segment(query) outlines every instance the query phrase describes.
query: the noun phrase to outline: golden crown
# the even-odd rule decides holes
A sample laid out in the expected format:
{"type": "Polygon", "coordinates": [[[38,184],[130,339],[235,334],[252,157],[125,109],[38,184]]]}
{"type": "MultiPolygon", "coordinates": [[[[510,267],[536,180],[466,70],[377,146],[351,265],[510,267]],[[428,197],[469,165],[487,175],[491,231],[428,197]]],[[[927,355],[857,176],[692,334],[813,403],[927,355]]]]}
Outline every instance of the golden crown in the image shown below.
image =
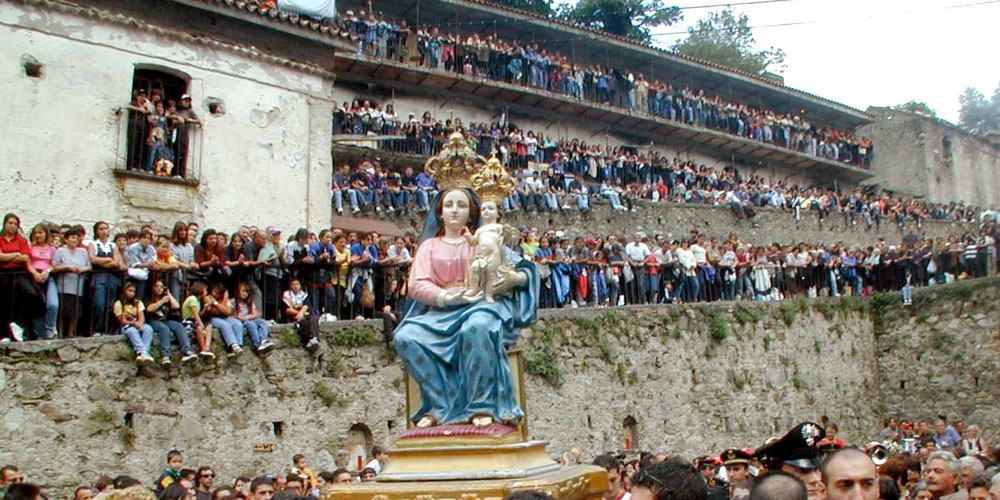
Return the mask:
{"type": "Polygon", "coordinates": [[[499,205],[502,201],[511,195],[516,189],[516,185],[514,181],[507,172],[494,152],[481,170],[471,177],[472,185],[480,198],[481,202],[491,201],[499,205]]]}
{"type": "Polygon", "coordinates": [[[425,172],[435,179],[442,190],[472,187],[471,178],[480,171],[485,160],[474,152],[469,146],[467,141],[461,132],[456,131],[450,135],[448,141],[442,148],[441,152],[427,161],[424,167],[425,172]]]}

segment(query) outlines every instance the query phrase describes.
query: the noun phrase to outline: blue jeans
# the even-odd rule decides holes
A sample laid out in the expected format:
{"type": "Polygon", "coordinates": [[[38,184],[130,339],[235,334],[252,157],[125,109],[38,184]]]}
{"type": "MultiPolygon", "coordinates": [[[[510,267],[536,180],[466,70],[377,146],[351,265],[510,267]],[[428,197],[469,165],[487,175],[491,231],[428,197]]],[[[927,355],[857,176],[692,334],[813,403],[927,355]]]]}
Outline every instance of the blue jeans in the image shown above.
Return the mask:
{"type": "Polygon", "coordinates": [[[94,292],[93,303],[94,326],[96,332],[107,333],[109,329],[110,305],[116,300],[120,286],[121,281],[118,276],[110,273],[100,272],[95,272],[93,279],[94,292]]]}
{"type": "Polygon", "coordinates": [[[134,326],[128,326],[122,327],[121,331],[133,348],[137,354],[148,354],[152,346],[153,330],[149,324],[143,324],[141,329],[134,326]]]}
{"type": "Polygon", "coordinates": [[[176,338],[181,352],[186,354],[192,350],[190,338],[186,329],[180,322],[172,320],[161,321],[157,320],[152,320],[149,324],[157,334],[159,341],[159,349],[162,357],[166,358],[170,357],[172,351],[171,349],[172,339],[176,338]]]}
{"type": "Polygon", "coordinates": [[[578,209],[585,211],[590,210],[590,199],[589,195],[583,194],[575,194],[578,209]]]}
{"type": "Polygon", "coordinates": [[[396,191],[389,190],[388,195],[391,207],[398,210],[406,208],[409,202],[409,192],[404,190],[396,191]]]}
{"type": "Polygon", "coordinates": [[[248,320],[243,322],[243,325],[250,338],[253,347],[256,348],[260,346],[261,342],[269,338],[269,332],[267,324],[262,318],[256,318],[258,319],[248,320]]]}
{"type": "Polygon", "coordinates": [[[430,192],[421,188],[416,191],[416,196],[419,208],[423,210],[429,210],[429,200],[430,192]]]}
{"type": "Polygon", "coordinates": [[[37,338],[48,340],[54,338],[59,309],[59,300],[58,287],[55,279],[55,275],[50,275],[45,286],[45,299],[46,307],[44,316],[34,320],[34,332],[37,338]]]}
{"type": "Polygon", "coordinates": [[[323,286],[311,287],[308,292],[310,312],[317,314],[329,313],[337,316],[339,312],[338,308],[337,293],[337,286],[323,286]]]}
{"type": "Polygon", "coordinates": [[[243,346],[243,324],[235,318],[231,317],[213,317],[210,324],[219,331],[224,343],[227,347],[235,344],[241,347],[243,346]]]}
{"type": "Polygon", "coordinates": [[[622,207],[619,194],[614,191],[606,191],[601,194],[607,198],[614,209],[621,209],[622,207]]]}

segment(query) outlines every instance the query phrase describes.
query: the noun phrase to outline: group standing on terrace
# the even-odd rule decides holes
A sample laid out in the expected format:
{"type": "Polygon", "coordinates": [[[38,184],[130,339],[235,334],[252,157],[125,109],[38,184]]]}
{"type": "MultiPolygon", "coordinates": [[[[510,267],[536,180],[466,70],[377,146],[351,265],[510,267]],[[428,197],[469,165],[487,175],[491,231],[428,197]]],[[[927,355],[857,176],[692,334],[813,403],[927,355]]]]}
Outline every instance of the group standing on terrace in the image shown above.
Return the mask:
{"type": "Polygon", "coordinates": [[[746,103],[736,102],[686,86],[674,86],[635,69],[622,68],[610,63],[596,64],[575,61],[563,54],[545,49],[537,44],[504,40],[496,35],[442,33],[437,26],[412,28],[405,21],[393,22],[378,13],[355,12],[347,10],[334,21],[341,37],[355,45],[359,54],[544,90],[702,128],[715,130],[838,162],[865,168],[870,168],[874,147],[870,139],[810,121],[805,110],[782,113],[746,103]]]}
{"type": "MultiPolygon", "coordinates": [[[[301,344],[310,350],[318,347],[319,322],[360,318],[382,318],[389,333],[398,322],[409,284],[409,271],[418,242],[412,232],[398,238],[326,227],[314,232],[301,227],[288,239],[275,227],[242,226],[230,234],[179,221],[168,231],[150,226],[128,230],[97,221],[90,236],[82,225],[37,223],[26,233],[17,214],[6,214],[0,239],[0,313],[4,340],[46,339],[103,334],[125,334],[141,362],[150,362],[154,335],[158,340],[162,363],[171,364],[171,345],[176,342],[180,360],[213,359],[213,331],[217,331],[229,355],[241,354],[247,336],[255,351],[265,355],[271,348],[269,326],[277,322],[292,324],[301,344]]],[[[921,239],[910,231],[897,246],[879,240],[866,247],[852,247],[842,243],[798,242],[752,245],[736,233],[720,239],[694,230],[682,239],[628,232],[604,235],[568,227],[542,229],[522,227],[512,250],[536,264],[541,280],[540,307],[603,307],[630,304],[682,303],[723,300],[780,300],[800,296],[866,296],[878,291],[902,290],[907,303],[916,287],[996,274],[999,234],[991,216],[976,231],[939,240],[921,239]]],[[[407,198],[402,210],[441,210],[422,206],[424,197],[407,198]]],[[[433,186],[424,196],[435,199],[433,186]]]]}
{"type": "MultiPolygon", "coordinates": [[[[436,120],[426,111],[419,121],[411,114],[409,119],[401,123],[390,104],[383,109],[362,100],[344,105],[334,116],[335,131],[355,127],[357,132],[389,136],[401,134],[406,137],[400,146],[391,140],[380,140],[380,149],[405,151],[427,156],[439,153],[449,133],[462,130],[471,148],[484,157],[494,152],[518,183],[517,192],[502,204],[505,210],[531,209],[539,211],[590,210],[599,198],[617,210],[632,210],[637,200],[730,206],[738,217],[753,217],[756,208],[769,207],[788,211],[798,221],[807,213],[815,212],[822,223],[837,215],[847,225],[865,224],[869,230],[889,220],[905,229],[911,225],[918,227],[927,219],[969,221],[977,220],[987,211],[957,203],[943,204],[860,189],[849,192],[838,189],[798,185],[781,180],[771,181],[760,175],[745,176],[733,167],[717,169],[677,156],[671,158],[655,150],[646,150],[632,146],[610,147],[577,139],[557,141],[551,137],[511,125],[471,123],[466,127],[460,118],[436,120]]],[[[429,193],[435,189],[433,178],[410,167],[384,166],[379,156],[355,165],[341,164],[333,172],[332,199],[336,212],[387,214],[408,209],[413,199],[420,210],[428,210],[429,193]]]]}

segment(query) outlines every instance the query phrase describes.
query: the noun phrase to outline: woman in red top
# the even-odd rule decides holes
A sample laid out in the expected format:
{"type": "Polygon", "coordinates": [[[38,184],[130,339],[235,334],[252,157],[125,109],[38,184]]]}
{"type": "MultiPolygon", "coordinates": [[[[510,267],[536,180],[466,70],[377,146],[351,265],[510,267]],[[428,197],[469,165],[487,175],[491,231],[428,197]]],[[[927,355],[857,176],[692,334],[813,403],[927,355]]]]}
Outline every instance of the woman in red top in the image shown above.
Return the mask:
{"type": "Polygon", "coordinates": [[[3,219],[3,228],[0,234],[0,327],[4,333],[0,337],[0,341],[23,340],[23,328],[36,317],[44,313],[44,302],[28,271],[30,263],[30,247],[27,240],[20,233],[20,218],[16,215],[8,212],[3,219]]]}

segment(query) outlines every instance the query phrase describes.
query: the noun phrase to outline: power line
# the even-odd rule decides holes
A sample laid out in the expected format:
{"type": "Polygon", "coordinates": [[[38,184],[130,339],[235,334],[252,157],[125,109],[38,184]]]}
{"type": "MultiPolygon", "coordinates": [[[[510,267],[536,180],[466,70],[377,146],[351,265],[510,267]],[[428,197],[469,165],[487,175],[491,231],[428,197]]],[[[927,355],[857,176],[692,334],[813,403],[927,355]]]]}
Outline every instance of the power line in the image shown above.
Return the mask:
{"type": "Polygon", "coordinates": [[[753,1],[735,2],[699,5],[688,6],[682,7],[678,7],[679,10],[691,10],[733,6],[750,5],[762,4],[781,3],[788,2],[797,0],[751,0],[753,1]]]}
{"type": "MultiPolygon", "coordinates": [[[[864,19],[875,19],[913,14],[921,11],[911,10],[899,12],[884,14],[862,16],[844,17],[814,20],[793,21],[778,23],[750,26],[750,29],[785,27],[846,21],[864,19]]],[[[969,3],[944,6],[937,9],[932,8],[925,11],[954,9],[979,6],[983,5],[1000,3],[1000,0],[984,0],[984,1],[969,3]]],[[[691,30],[654,33],[650,35],[653,37],[679,35],[712,31],[711,29],[705,29],[701,30],[691,30]]],[[[722,4],[725,5],[736,5],[734,4],[722,4]]]]}

